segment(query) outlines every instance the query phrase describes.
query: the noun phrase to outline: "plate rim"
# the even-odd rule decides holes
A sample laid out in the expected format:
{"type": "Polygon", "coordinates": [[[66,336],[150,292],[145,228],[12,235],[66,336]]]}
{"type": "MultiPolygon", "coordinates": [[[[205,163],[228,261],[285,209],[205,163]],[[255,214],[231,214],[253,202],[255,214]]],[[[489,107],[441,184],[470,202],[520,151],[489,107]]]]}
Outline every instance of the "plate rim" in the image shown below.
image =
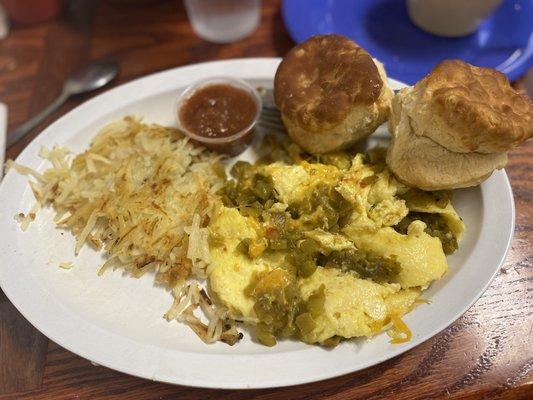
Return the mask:
{"type": "MultiPolygon", "coordinates": [[[[490,285],[505,260],[511,244],[514,231],[515,217],[515,209],[511,186],[506,174],[503,169],[498,178],[505,187],[505,196],[510,198],[509,202],[511,219],[509,227],[510,231],[506,236],[505,251],[499,255],[498,264],[481,290],[466,304],[462,308],[453,319],[442,323],[417,340],[410,342],[383,356],[364,363],[359,368],[329,369],[320,374],[284,377],[249,383],[242,381],[236,381],[226,382],[220,379],[212,381],[200,381],[185,377],[173,375],[168,377],[163,373],[155,375],[128,365],[118,365],[84,350],[80,350],[81,344],[75,341],[69,341],[70,337],[59,334],[53,328],[42,321],[47,319],[35,317],[35,310],[30,309],[24,302],[18,301],[16,289],[5,279],[3,268],[0,268],[0,285],[9,300],[29,322],[50,339],[70,351],[96,363],[127,374],[172,384],[185,385],[195,387],[228,389],[261,388],[268,388],[289,386],[319,381],[343,375],[370,367],[397,356],[421,344],[445,329],[459,318],[474,304],[490,285]]],[[[26,147],[17,158],[18,160],[36,151],[36,147],[49,136],[53,136],[54,132],[75,115],[116,95],[129,88],[140,86],[166,74],[183,73],[187,70],[192,71],[200,67],[215,68],[225,65],[238,65],[244,63],[277,65],[281,59],[277,58],[244,58],[195,64],[169,69],[151,74],[120,85],[93,98],[82,104],[66,114],[49,126],[26,147]]],[[[255,364],[257,355],[223,355],[217,354],[216,356],[229,360],[239,356],[255,364]]],[[[0,198],[13,178],[14,171],[9,171],[4,180],[0,185],[0,198]]],[[[144,344],[148,348],[152,347],[162,360],[166,361],[164,351],[152,345],[144,344]]],[[[195,354],[191,356],[208,361],[212,354],[195,354]]],[[[283,356],[278,353],[259,355],[268,359],[283,356]]],[[[0,247],[5,253],[8,247],[4,243],[0,243],[0,247]]],[[[126,342],[139,343],[127,338],[121,338],[126,342]]],[[[111,331],[110,336],[119,336],[111,331]]],[[[76,321],[68,322],[72,325],[76,325],[76,321]]],[[[97,330],[102,328],[92,326],[97,330]]]]}

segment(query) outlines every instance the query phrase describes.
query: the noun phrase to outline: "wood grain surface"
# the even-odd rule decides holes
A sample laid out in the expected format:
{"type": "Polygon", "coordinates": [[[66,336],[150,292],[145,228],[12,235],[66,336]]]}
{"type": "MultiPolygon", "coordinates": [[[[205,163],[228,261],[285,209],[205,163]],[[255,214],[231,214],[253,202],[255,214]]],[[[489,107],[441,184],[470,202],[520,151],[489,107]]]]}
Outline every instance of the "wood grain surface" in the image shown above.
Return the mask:
{"type": "MultiPolygon", "coordinates": [[[[488,290],[465,315],[445,331],[409,352],[374,367],[338,378],[312,384],[279,389],[243,391],[208,390],[166,385],[129,376],[95,365],[71,353],[45,338],[26,321],[0,291],[0,400],[15,399],[336,399],[533,399],[533,306],[533,234],[533,141],[510,153],[508,171],[516,202],[516,228],[511,250],[504,266],[488,290]]],[[[92,1],[72,0],[59,20],[27,28],[14,27],[9,37],[0,43],[0,100],[9,106],[9,129],[13,129],[50,102],[59,92],[66,76],[92,59],[111,57],[121,64],[121,73],[114,85],[160,70],[203,61],[252,56],[283,56],[293,45],[282,24],[278,0],[264,0],[261,26],[250,38],[228,45],[206,43],[194,35],[188,22],[181,1],[92,1]]],[[[27,138],[8,151],[8,157],[15,158],[33,136],[58,117],[88,99],[83,96],[71,100],[60,110],[45,121],[27,138]]]]}

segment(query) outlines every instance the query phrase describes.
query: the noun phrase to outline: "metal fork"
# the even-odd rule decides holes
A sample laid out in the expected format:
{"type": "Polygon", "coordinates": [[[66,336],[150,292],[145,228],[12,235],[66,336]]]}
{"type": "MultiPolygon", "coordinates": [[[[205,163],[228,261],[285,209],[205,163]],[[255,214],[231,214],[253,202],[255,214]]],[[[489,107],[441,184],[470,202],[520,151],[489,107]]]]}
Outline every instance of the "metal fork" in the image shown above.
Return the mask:
{"type": "Polygon", "coordinates": [[[264,105],[262,109],[259,121],[258,120],[258,125],[265,130],[278,133],[285,132],[285,128],[281,119],[281,115],[278,109],[273,107],[264,105]]]}
{"type": "Polygon", "coordinates": [[[285,132],[285,128],[281,119],[281,115],[279,111],[275,105],[274,98],[274,94],[272,89],[258,88],[258,90],[262,95],[262,99],[263,105],[258,123],[261,128],[269,132],[278,133],[285,132]]]}

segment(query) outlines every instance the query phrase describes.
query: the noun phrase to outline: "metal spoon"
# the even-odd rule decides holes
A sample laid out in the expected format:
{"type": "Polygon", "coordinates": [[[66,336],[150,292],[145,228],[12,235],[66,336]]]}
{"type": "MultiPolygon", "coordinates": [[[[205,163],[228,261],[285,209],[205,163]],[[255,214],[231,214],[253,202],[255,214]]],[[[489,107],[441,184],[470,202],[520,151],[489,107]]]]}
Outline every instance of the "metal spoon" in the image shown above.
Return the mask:
{"type": "Polygon", "coordinates": [[[50,114],[62,106],[69,97],[89,92],[103,87],[116,77],[120,68],[116,63],[108,61],[98,61],[90,64],[85,68],[74,73],[65,83],[61,94],[57,99],[43,110],[29,120],[7,135],[7,148],[9,148],[26,135],[30,131],[46,118],[50,114]]]}

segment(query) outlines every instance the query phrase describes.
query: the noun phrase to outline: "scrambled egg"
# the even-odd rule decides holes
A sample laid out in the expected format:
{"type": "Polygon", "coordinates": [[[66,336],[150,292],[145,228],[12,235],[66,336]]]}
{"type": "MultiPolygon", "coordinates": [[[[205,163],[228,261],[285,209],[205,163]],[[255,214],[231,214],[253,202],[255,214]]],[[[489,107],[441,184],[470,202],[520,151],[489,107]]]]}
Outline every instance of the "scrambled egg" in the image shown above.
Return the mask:
{"type": "Polygon", "coordinates": [[[460,240],[465,230],[465,226],[462,220],[452,205],[451,201],[445,202],[444,208],[443,206],[436,203],[434,198],[428,195],[428,193],[420,190],[412,191],[412,194],[406,198],[406,205],[411,211],[435,214],[440,214],[446,222],[458,240],[460,240]]]}
{"type": "Polygon", "coordinates": [[[241,216],[237,209],[222,207],[214,216],[209,228],[212,233],[220,235],[224,238],[224,244],[220,246],[211,246],[211,265],[215,267],[210,275],[210,284],[211,288],[221,302],[229,308],[232,313],[238,316],[251,317],[254,301],[245,295],[244,290],[249,284],[254,273],[268,270],[273,267],[261,259],[251,259],[236,250],[238,243],[245,238],[256,239],[258,234],[252,227],[252,219],[241,216]]]}
{"type": "Polygon", "coordinates": [[[300,165],[293,165],[289,166],[278,162],[264,166],[261,170],[267,175],[271,177],[274,185],[279,195],[281,201],[287,204],[295,202],[304,199],[319,183],[334,183],[340,175],[340,170],[333,166],[318,164],[310,164],[305,162],[300,165]]]}
{"type": "Polygon", "coordinates": [[[395,281],[405,288],[416,287],[427,288],[431,282],[441,278],[447,270],[447,263],[439,239],[428,235],[423,230],[423,224],[418,224],[414,221],[407,235],[403,235],[388,227],[381,228],[375,232],[360,232],[350,237],[358,248],[363,248],[384,256],[395,256],[402,267],[401,271],[395,281]]]}
{"type": "Polygon", "coordinates": [[[304,313],[311,297],[323,290],[320,312],[308,313],[306,328],[295,335],[307,343],[323,343],[332,338],[369,337],[391,326],[413,308],[422,290],[444,275],[448,267],[441,241],[425,232],[426,224],[418,220],[411,222],[405,235],[394,229],[411,211],[440,214],[458,238],[465,229],[450,201],[442,205],[430,196],[423,194],[401,197],[410,190],[396,181],[386,168],[364,163],[363,155],[357,155],[348,170],[342,170],[332,165],[310,164],[304,161],[296,165],[277,163],[253,167],[273,183],[277,202],[273,207],[283,212],[287,207],[309,199],[320,184],[330,185],[351,206],[349,218],[338,231],[330,232],[320,227],[306,231],[303,238],[313,241],[324,257],[345,251],[362,251],[394,261],[400,268],[400,272],[387,282],[364,278],[355,271],[319,266],[308,276],[302,276],[288,260],[294,250],[286,249],[271,251],[262,249],[253,258],[237,249],[243,240],[253,243],[265,241],[265,229],[255,218],[243,216],[237,207],[220,206],[212,216],[209,229],[212,234],[223,239],[223,243],[211,246],[211,266],[210,283],[212,291],[237,319],[254,322],[258,316],[254,307],[257,299],[250,297],[248,289],[256,276],[281,268],[294,280],[299,302],[291,312],[304,313]]]}
{"type": "Polygon", "coordinates": [[[375,230],[384,226],[391,226],[396,224],[410,212],[403,200],[395,197],[398,191],[406,189],[400,183],[395,180],[386,168],[377,173],[363,162],[363,156],[359,154],[354,159],[351,167],[338,183],[337,190],[344,198],[353,203],[355,208],[347,227],[344,231],[375,230]]]}
{"type": "Polygon", "coordinates": [[[310,343],[322,342],[331,337],[339,336],[347,338],[364,336],[369,337],[380,331],[385,324],[389,322],[391,315],[402,315],[411,310],[415,300],[418,298],[420,291],[415,289],[403,290],[396,284],[379,284],[368,280],[356,278],[352,274],[333,269],[319,268],[311,277],[300,280],[298,285],[305,300],[323,284],[325,288],[325,311],[316,320],[316,327],[310,332],[306,333],[305,340],[310,343]]]}

